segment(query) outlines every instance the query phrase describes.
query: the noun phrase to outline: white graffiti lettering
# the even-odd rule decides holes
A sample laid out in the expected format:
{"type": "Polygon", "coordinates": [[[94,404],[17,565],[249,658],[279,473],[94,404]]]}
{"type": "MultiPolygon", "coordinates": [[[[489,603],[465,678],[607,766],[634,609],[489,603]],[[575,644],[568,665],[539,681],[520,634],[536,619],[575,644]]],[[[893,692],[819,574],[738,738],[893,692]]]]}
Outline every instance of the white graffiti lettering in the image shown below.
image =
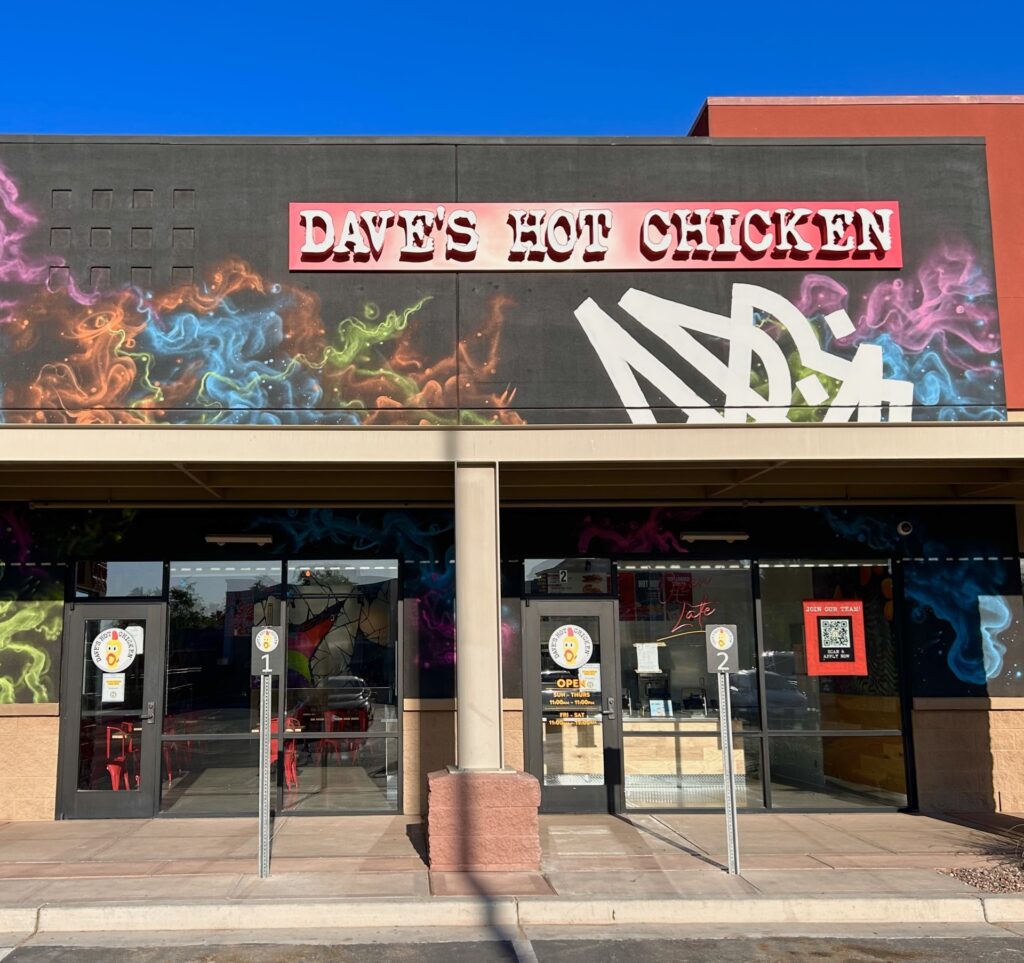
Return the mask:
{"type": "MultiPolygon", "coordinates": [[[[589,297],[574,313],[599,357],[633,424],[655,424],[656,415],[637,376],[659,391],[693,423],[731,423],[815,420],[839,422],[911,421],[913,412],[913,383],[885,377],[881,346],[860,343],[851,358],[842,357],[824,349],[812,322],[785,297],[756,285],[734,284],[730,316],[720,315],[630,288],[618,305],[674,351],[699,377],[687,380],[648,350],[589,297]],[[757,321],[765,315],[777,322],[792,343],[788,350],[757,321]],[[725,362],[707,346],[709,338],[722,341],[725,362]],[[790,366],[794,367],[811,372],[794,381],[790,366]]],[[[855,328],[845,311],[838,310],[823,318],[834,338],[847,337],[855,328]]]]}

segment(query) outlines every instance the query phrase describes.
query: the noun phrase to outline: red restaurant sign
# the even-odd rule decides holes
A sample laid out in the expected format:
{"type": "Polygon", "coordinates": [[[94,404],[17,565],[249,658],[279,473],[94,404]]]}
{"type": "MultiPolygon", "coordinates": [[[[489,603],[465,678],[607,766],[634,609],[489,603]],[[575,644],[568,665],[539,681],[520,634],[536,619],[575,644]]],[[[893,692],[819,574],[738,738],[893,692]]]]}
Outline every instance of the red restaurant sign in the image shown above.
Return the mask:
{"type": "Polygon", "coordinates": [[[289,269],[311,271],[426,271],[770,269],[902,268],[899,204],[894,201],[688,202],[632,203],[374,203],[291,203],[289,210],[289,269]]]}

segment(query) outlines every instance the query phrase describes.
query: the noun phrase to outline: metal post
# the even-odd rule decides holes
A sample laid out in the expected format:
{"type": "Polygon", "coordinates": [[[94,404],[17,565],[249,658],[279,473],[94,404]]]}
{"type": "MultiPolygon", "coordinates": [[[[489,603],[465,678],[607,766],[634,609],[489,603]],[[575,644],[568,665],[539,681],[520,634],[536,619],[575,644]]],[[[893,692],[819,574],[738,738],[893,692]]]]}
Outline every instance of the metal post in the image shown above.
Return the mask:
{"type": "Polygon", "coordinates": [[[729,672],[721,670],[718,674],[719,713],[722,755],[728,856],[728,872],[732,875],[739,875],[738,830],[737,821],[733,748],[733,732],[731,718],[731,697],[729,672]]]}
{"type": "MultiPolygon", "coordinates": [[[[258,804],[259,834],[259,878],[267,878],[270,874],[270,803],[271,781],[270,775],[272,682],[272,671],[265,670],[260,673],[260,705],[259,750],[260,754],[258,804]]],[[[283,760],[283,739],[279,748],[279,757],[283,760]]]]}

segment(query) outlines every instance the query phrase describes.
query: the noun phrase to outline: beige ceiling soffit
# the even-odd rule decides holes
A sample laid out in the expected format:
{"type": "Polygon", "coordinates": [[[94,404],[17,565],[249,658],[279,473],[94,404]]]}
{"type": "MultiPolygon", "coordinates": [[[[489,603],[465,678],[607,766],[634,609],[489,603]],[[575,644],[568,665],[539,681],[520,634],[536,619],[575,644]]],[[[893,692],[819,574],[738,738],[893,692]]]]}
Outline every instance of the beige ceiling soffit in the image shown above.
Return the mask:
{"type": "Polygon", "coordinates": [[[961,493],[963,497],[974,497],[988,494],[993,491],[1010,486],[1019,484],[1024,480],[1020,472],[1008,471],[1006,474],[1011,477],[1001,479],[999,482],[993,482],[982,487],[965,491],[961,493]]]}
{"type": "Polygon", "coordinates": [[[213,426],[0,426],[4,464],[89,464],[116,458],[118,464],[187,465],[192,472],[213,464],[255,465],[260,464],[376,465],[449,464],[454,462],[632,464],[673,463],[766,466],[781,462],[810,464],[824,462],[901,464],[924,461],[947,465],[966,461],[1024,463],[1024,423],[949,423],[808,425],[681,425],[582,427],[372,427],[336,428],[213,426]]]}
{"type": "Polygon", "coordinates": [[[778,462],[746,476],[720,489],[709,493],[709,498],[717,498],[726,493],[751,482],[775,470],[784,466],[787,462],[778,462]]]}
{"type": "Polygon", "coordinates": [[[198,486],[210,494],[216,499],[221,500],[223,496],[217,491],[208,485],[192,472],[179,462],[175,462],[174,466],[198,486]]]}

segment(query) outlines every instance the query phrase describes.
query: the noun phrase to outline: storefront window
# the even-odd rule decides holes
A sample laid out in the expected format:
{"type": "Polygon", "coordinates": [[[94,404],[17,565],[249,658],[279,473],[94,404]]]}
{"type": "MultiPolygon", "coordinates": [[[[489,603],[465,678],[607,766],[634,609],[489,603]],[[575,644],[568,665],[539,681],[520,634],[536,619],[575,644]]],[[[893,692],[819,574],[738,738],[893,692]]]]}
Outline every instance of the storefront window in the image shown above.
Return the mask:
{"type": "Polygon", "coordinates": [[[902,807],[907,805],[906,780],[902,736],[886,736],[802,736],[768,737],[772,806],[778,808],[858,808],[874,806],[902,807]]]}
{"type": "Polygon", "coordinates": [[[86,561],[75,564],[75,596],[82,599],[155,597],[163,596],[164,562],[119,562],[86,561]]]}
{"type": "Polygon", "coordinates": [[[882,561],[768,561],[760,566],[766,706],[769,731],[792,731],[794,735],[771,735],[767,739],[773,808],[906,806],[907,796],[893,607],[893,585],[890,565],[882,561]]]}
{"type": "Polygon", "coordinates": [[[169,624],[164,734],[251,733],[258,709],[258,693],[250,673],[251,630],[254,625],[277,624],[276,604],[280,596],[281,564],[276,562],[227,561],[221,562],[172,562],[170,567],[169,624]]]}
{"type": "MultiPolygon", "coordinates": [[[[724,804],[723,755],[717,736],[709,731],[705,734],[683,733],[633,735],[624,741],[624,771],[626,807],[633,809],[651,809],[722,808],[724,804]]],[[[733,760],[737,791],[737,806],[748,809],[764,808],[761,771],[761,741],[759,737],[746,737],[737,733],[734,739],[733,760]]]]}
{"type": "Polygon", "coordinates": [[[717,726],[717,681],[707,669],[706,625],[722,623],[737,625],[740,671],[733,675],[731,697],[733,721],[741,729],[759,729],[759,697],[756,668],[756,644],[750,562],[683,563],[639,561],[618,563],[619,633],[625,732],[684,721],[686,728],[701,730],[717,726]]]}
{"type": "Polygon", "coordinates": [[[398,569],[397,560],[299,560],[287,564],[287,608],[288,628],[284,808],[300,811],[397,809],[398,757],[397,627],[398,569]]]}
{"type": "Polygon", "coordinates": [[[360,738],[353,733],[352,737],[312,739],[297,738],[285,740],[284,776],[284,804],[286,811],[308,813],[350,811],[396,811],[397,800],[398,737],[380,738],[360,738]]]}
{"type": "Polygon", "coordinates": [[[901,724],[897,657],[893,625],[893,582],[888,563],[850,561],[838,562],[762,562],[760,569],[765,676],[768,728],[775,730],[900,730],[901,724]],[[823,607],[821,634],[811,603],[834,603],[823,607]],[[857,664],[855,648],[863,645],[863,664],[857,664]],[[841,602],[856,603],[838,607],[841,602]]]}
{"type": "Polygon", "coordinates": [[[560,596],[607,595],[611,593],[611,560],[600,558],[563,558],[559,559],[526,559],[524,566],[524,579],[527,594],[537,596],[560,596]]]}
{"type": "MultiPolygon", "coordinates": [[[[166,740],[162,743],[161,774],[164,786],[160,803],[160,811],[177,815],[256,815],[258,802],[259,754],[257,738],[229,739],[166,740]]],[[[273,764],[275,769],[279,762],[275,757],[273,764]]]]}

